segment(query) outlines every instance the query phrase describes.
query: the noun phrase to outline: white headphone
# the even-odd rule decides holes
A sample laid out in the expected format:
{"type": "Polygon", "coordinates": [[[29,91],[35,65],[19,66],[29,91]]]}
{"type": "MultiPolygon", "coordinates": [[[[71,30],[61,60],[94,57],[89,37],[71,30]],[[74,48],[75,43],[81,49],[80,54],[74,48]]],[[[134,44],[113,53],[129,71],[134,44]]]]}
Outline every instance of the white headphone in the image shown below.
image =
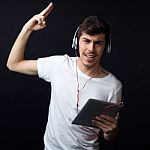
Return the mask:
{"type": "Polygon", "coordinates": [[[106,53],[110,54],[111,52],[111,33],[109,36],[109,42],[107,48],[106,53]]]}
{"type": "MultiPolygon", "coordinates": [[[[80,26],[79,25],[75,32],[72,43],[72,49],[73,47],[76,51],[77,47],[77,43],[78,41],[77,37],[77,33],[79,29],[80,26]]],[[[111,33],[109,36],[109,42],[107,48],[106,53],[110,54],[111,50],[111,33]]]]}

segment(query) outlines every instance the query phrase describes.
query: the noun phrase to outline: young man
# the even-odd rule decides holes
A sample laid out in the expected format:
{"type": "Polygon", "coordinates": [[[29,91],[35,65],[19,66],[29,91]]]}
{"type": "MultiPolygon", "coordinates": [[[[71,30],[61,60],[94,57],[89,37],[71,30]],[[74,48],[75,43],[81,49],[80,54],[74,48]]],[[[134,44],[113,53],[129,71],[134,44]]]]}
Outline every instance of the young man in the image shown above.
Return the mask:
{"type": "Polygon", "coordinates": [[[51,103],[50,101],[48,120],[44,137],[45,150],[56,150],[60,149],[67,150],[75,149],[80,150],[84,149],[91,150],[99,150],[98,136],[101,131],[105,140],[111,140],[116,137],[118,126],[117,117],[115,118],[105,115],[96,116],[91,122],[98,128],[88,128],[83,126],[73,125],[72,121],[90,97],[91,98],[100,99],[106,101],[110,101],[116,103],[121,101],[121,97],[122,85],[120,81],[112,74],[104,69],[101,64],[101,58],[104,52],[108,52],[110,41],[110,33],[109,26],[101,19],[95,16],[91,16],[87,17],[79,27],[73,41],[73,46],[76,50],[79,56],[75,57],[69,57],[68,55],[58,56],[52,56],[44,58],[40,58],[37,60],[25,60],[24,55],[26,44],[31,33],[38,30],[45,28],[46,26],[45,18],[49,15],[53,7],[53,3],[50,3],[47,8],[40,13],[34,16],[25,24],[17,38],[11,50],[8,60],[7,65],[10,70],[30,75],[37,75],[41,78],[51,83],[52,90],[51,97],[51,103]]]}

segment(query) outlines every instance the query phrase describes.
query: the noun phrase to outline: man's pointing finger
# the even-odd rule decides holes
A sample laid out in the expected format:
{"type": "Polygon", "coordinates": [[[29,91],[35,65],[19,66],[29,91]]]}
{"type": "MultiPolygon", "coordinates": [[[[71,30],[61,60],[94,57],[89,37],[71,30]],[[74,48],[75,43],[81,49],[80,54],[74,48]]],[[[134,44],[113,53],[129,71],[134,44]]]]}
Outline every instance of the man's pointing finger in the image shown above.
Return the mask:
{"type": "Polygon", "coordinates": [[[53,3],[52,2],[38,15],[41,15],[45,17],[47,17],[53,8],[53,3]]]}

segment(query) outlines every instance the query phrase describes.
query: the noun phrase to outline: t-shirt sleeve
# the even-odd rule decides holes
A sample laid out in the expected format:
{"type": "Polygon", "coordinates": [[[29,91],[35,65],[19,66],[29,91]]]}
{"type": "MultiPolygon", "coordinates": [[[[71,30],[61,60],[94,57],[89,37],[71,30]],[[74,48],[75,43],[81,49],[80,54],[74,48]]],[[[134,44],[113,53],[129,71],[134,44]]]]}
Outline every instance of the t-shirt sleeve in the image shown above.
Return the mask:
{"type": "Polygon", "coordinates": [[[37,66],[38,74],[39,78],[41,78],[48,82],[51,82],[53,77],[53,73],[55,69],[57,69],[60,64],[61,66],[61,63],[64,59],[65,55],[61,56],[52,56],[48,57],[40,58],[37,59],[37,66]]]}
{"type": "Polygon", "coordinates": [[[122,87],[120,87],[118,91],[114,94],[111,100],[112,102],[115,101],[117,102],[115,103],[120,103],[122,100],[122,87]]]}
{"type": "Polygon", "coordinates": [[[116,84],[114,90],[112,92],[112,96],[110,101],[116,103],[120,103],[122,100],[122,83],[118,80],[116,80],[116,84]]]}
{"type": "MultiPolygon", "coordinates": [[[[122,83],[120,82],[118,82],[118,85],[114,93],[114,94],[111,99],[112,102],[118,103],[122,102],[122,83]]],[[[119,112],[118,112],[115,117],[118,121],[119,118],[119,112]]]]}

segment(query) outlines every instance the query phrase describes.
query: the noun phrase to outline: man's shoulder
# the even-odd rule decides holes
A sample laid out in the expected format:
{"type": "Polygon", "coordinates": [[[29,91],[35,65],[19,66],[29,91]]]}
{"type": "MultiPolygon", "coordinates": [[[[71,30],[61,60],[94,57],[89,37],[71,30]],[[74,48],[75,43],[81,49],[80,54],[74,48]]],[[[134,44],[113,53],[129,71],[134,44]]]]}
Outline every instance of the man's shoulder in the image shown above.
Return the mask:
{"type": "Polygon", "coordinates": [[[50,59],[54,59],[65,60],[75,60],[76,57],[72,57],[67,54],[63,54],[65,55],[55,55],[47,57],[50,59]]]}
{"type": "Polygon", "coordinates": [[[120,80],[117,76],[112,73],[108,73],[110,74],[110,79],[114,86],[121,87],[122,87],[122,84],[120,80]]]}
{"type": "Polygon", "coordinates": [[[55,60],[59,62],[60,61],[73,60],[75,59],[75,57],[71,57],[67,54],[63,54],[65,55],[55,55],[49,56],[38,58],[38,60],[48,61],[52,61],[50,60],[54,61],[55,61],[55,60]]]}

